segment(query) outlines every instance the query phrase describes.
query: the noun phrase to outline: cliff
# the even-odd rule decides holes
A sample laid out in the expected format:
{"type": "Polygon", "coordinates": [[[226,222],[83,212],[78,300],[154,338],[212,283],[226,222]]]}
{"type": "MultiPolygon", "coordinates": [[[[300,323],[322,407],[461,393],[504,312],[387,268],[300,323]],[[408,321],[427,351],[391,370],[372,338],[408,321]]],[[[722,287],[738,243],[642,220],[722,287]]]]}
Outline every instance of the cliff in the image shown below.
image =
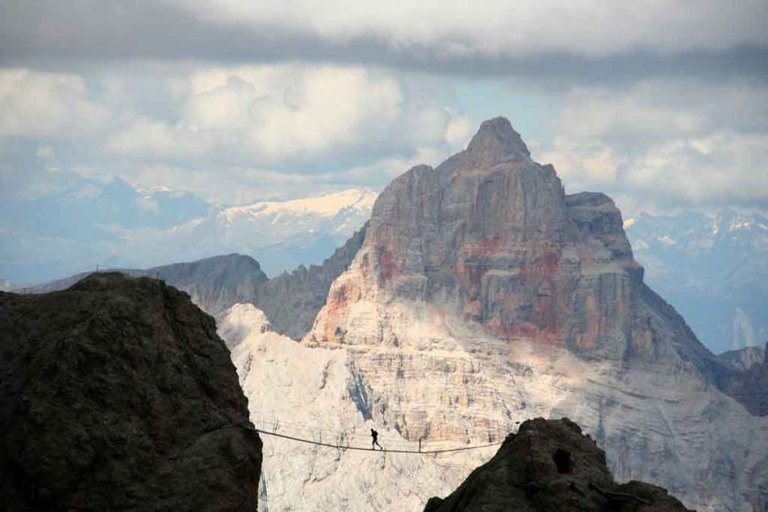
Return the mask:
{"type": "Polygon", "coordinates": [[[88,510],[255,510],[261,463],[261,439],[249,427],[247,405],[224,343],[216,334],[213,319],[194,306],[187,295],[155,280],[108,273],[90,276],[64,291],[35,295],[0,294],[0,508],[7,510],[77,509],[88,510]]]}
{"type": "Polygon", "coordinates": [[[328,299],[307,342],[312,343],[398,344],[401,340],[385,329],[375,329],[373,336],[357,327],[370,312],[360,304],[370,301],[380,304],[405,300],[428,304],[444,313],[475,324],[496,338],[511,340],[523,337],[545,344],[557,344],[581,356],[649,363],[691,361],[704,374],[717,362],[698,341],[678,315],[662,301],[658,302],[643,284],[643,269],[634,259],[622,226],[621,214],[607,195],[596,193],[566,194],[552,166],[535,164],[520,136],[503,117],[484,122],[466,149],[435,168],[420,165],[397,178],[377,198],[363,244],[349,271],[341,276],[331,288],[328,299]]]}
{"type": "MultiPolygon", "coordinates": [[[[182,262],[142,269],[117,269],[112,271],[136,277],[145,276],[160,279],[172,286],[188,293],[193,302],[209,314],[215,314],[237,303],[258,301],[259,287],[268,279],[257,261],[250,257],[238,254],[227,254],[189,262],[182,262]]],[[[32,287],[28,290],[32,293],[41,293],[64,290],[93,273],[87,272],[32,287]]]]}
{"type": "Polygon", "coordinates": [[[272,330],[299,341],[310,330],[319,311],[325,303],[331,285],[338,276],[347,269],[357,253],[365,236],[366,225],[351,236],[351,238],[320,265],[312,265],[308,268],[303,266],[289,273],[284,273],[261,284],[258,295],[251,302],[260,308],[268,317],[272,330]]]}

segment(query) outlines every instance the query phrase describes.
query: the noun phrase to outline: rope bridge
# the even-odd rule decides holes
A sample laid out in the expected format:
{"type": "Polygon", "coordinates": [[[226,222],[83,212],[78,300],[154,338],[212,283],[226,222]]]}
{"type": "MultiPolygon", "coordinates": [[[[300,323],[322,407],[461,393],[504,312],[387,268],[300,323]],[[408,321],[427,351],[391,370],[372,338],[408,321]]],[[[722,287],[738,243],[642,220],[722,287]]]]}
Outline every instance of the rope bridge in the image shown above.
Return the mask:
{"type": "MultiPolygon", "coordinates": [[[[345,444],[336,444],[310,439],[296,435],[290,435],[268,430],[261,428],[254,428],[249,425],[241,424],[240,426],[248,430],[252,430],[261,434],[280,438],[302,443],[343,450],[374,451],[388,453],[415,454],[437,454],[473,450],[499,446],[504,442],[502,441],[478,445],[467,446],[452,448],[446,448],[422,450],[420,446],[418,450],[412,449],[388,449],[384,448],[376,449],[372,447],[352,446],[345,444]]],[[[345,437],[342,433],[339,438],[345,437]]]]}
{"type": "Polygon", "coordinates": [[[373,451],[396,453],[429,454],[464,451],[484,448],[502,445],[502,442],[447,449],[425,450],[384,449],[376,450],[372,448],[353,446],[330,444],[277,433],[265,431],[258,429],[253,429],[261,434],[273,436],[313,445],[321,446],[346,450],[373,451]]]}

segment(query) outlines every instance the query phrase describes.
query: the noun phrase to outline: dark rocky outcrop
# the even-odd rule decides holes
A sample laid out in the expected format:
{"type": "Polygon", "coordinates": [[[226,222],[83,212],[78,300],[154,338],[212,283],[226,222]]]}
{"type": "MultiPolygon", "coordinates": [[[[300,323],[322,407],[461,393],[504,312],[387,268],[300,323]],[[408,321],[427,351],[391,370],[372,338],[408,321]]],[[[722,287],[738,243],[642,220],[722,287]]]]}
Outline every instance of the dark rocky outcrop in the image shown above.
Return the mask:
{"type": "Polygon", "coordinates": [[[188,295],[151,278],[131,278],[115,273],[94,274],[64,291],[35,295],[0,294],[0,510],[255,510],[261,461],[261,441],[250,425],[246,403],[224,343],[216,336],[214,320],[191,303],[188,295]]]}
{"type": "Polygon", "coordinates": [[[471,473],[458,489],[445,499],[433,498],[426,504],[425,512],[492,512],[497,511],[536,512],[540,511],[587,512],[686,512],[684,505],[662,488],[636,481],[623,484],[616,484],[607,467],[604,453],[591,438],[582,434],[580,427],[569,419],[549,420],[538,418],[523,423],[517,433],[509,435],[495,456],[488,462],[471,473]]]}

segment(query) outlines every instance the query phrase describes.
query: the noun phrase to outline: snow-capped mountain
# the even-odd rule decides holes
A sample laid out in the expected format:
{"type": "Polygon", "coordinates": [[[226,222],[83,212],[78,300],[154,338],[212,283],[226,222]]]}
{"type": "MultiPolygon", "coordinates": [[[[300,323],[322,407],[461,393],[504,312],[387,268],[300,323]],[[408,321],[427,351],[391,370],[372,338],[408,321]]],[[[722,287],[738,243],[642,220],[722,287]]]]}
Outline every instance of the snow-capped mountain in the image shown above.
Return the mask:
{"type": "MultiPolygon", "coordinates": [[[[68,174],[67,186],[31,198],[11,197],[0,202],[0,274],[14,282],[39,282],[64,276],[105,265],[126,266],[152,265],[151,252],[129,256],[129,246],[148,232],[170,230],[175,226],[209,214],[211,205],[189,193],[160,190],[150,191],[139,191],[117,178],[105,183],[68,174]]],[[[187,259],[179,253],[175,253],[176,260],[187,259]]]]}
{"type": "Polygon", "coordinates": [[[188,261],[233,252],[247,254],[257,259],[268,274],[275,275],[298,267],[321,262],[363,225],[369,216],[376,193],[366,189],[351,189],[328,194],[283,201],[262,201],[235,207],[212,205],[190,194],[159,189],[138,191],[122,180],[103,183],[72,177],[74,185],[46,196],[13,202],[0,202],[0,275],[14,282],[41,282],[101,267],[144,268],[176,261],[188,261]]]}
{"type": "Polygon", "coordinates": [[[367,221],[377,194],[364,188],[353,188],[334,193],[285,201],[270,201],[223,209],[212,220],[218,244],[228,250],[253,255],[269,275],[292,269],[302,264],[318,263],[330,255],[367,221]]]}
{"type": "Polygon", "coordinates": [[[300,232],[321,232],[348,236],[350,229],[356,230],[367,220],[376,197],[375,193],[368,189],[349,189],[325,195],[282,201],[257,202],[249,205],[227,208],[218,214],[230,232],[230,236],[238,236],[242,230],[249,232],[256,227],[259,232],[279,231],[300,232]]]}
{"type": "MultiPolygon", "coordinates": [[[[660,484],[698,510],[762,510],[768,502],[768,416],[761,416],[762,402],[756,402],[755,415],[735,398],[754,400],[762,379],[728,379],[739,372],[724,365],[699,342],[674,309],[643,283],[643,269],[634,259],[615,204],[603,194],[585,193],[566,196],[553,168],[534,163],[521,139],[504,118],[485,122],[466,149],[435,168],[420,165],[395,179],[377,199],[361,246],[349,267],[333,282],[324,307],[300,345],[270,331],[262,314],[250,306],[236,306],[220,316],[220,332],[227,340],[255,423],[296,435],[337,440],[365,446],[369,427],[379,429],[384,446],[470,446],[500,440],[525,418],[569,416],[583,426],[607,452],[609,467],[618,480],[640,479],[660,484]]],[[[414,510],[461,481],[487,453],[469,451],[442,458],[346,451],[265,438],[262,494],[263,509],[342,510],[414,510]]]]}
{"type": "Polygon", "coordinates": [[[763,346],[768,339],[768,310],[765,306],[768,301],[768,217],[756,213],[742,214],[732,211],[725,211],[714,214],[689,211],[675,215],[665,216],[640,215],[625,222],[625,228],[637,258],[645,267],[648,282],[678,309],[697,335],[710,348],[717,353],[748,346],[763,346]]]}

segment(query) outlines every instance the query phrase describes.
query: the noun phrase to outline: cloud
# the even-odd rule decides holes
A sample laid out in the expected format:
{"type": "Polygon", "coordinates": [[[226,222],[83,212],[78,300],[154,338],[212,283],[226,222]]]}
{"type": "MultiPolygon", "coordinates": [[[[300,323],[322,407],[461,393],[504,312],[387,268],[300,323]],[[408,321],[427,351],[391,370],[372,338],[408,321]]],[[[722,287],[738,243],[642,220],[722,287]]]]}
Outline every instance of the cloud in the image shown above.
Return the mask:
{"type": "Polygon", "coordinates": [[[0,69],[0,136],[49,137],[69,137],[98,129],[107,121],[108,114],[107,110],[91,101],[84,81],[79,75],[70,74],[33,72],[25,69],[0,69]]]}
{"type": "Polygon", "coordinates": [[[360,185],[382,188],[393,175],[393,161],[404,164],[395,174],[403,172],[414,158],[425,155],[446,156],[464,146],[474,128],[471,121],[447,103],[445,88],[439,81],[398,75],[378,67],[300,63],[238,66],[176,65],[162,68],[152,63],[128,65],[83,75],[17,69],[0,71],[0,103],[6,111],[0,123],[0,171],[5,195],[40,196],[64,187],[69,172],[105,181],[116,175],[141,188],[161,186],[191,191],[219,202],[239,203],[260,198],[304,195],[316,186],[325,190],[360,185]]]}
{"type": "Polygon", "coordinates": [[[764,88],[740,82],[718,85],[704,85],[687,81],[646,81],[626,90],[608,90],[601,88],[576,89],[564,99],[559,116],[552,124],[554,135],[552,142],[542,150],[539,160],[553,162],[568,191],[587,189],[605,191],[623,197],[633,197],[632,203],[642,209],[642,204],[668,206],[719,204],[768,206],[768,103],[764,88]]]}
{"type": "Polygon", "coordinates": [[[437,146],[449,150],[464,142],[470,122],[429,97],[427,91],[407,90],[401,80],[392,73],[380,69],[344,66],[287,64],[283,65],[199,69],[188,75],[186,91],[180,95],[178,110],[170,119],[152,119],[137,117],[109,137],[107,148],[115,154],[145,161],[161,159],[175,162],[218,163],[229,165],[297,167],[325,170],[347,166],[356,166],[394,155],[407,156],[424,146],[437,146]]]}
{"type": "Polygon", "coordinates": [[[349,0],[331,0],[321,3],[308,3],[301,0],[286,0],[256,3],[246,0],[221,0],[213,6],[209,0],[174,0],[174,4],[185,10],[191,9],[200,21],[228,26],[283,27],[317,35],[320,39],[346,43],[371,34],[391,48],[438,47],[443,55],[522,55],[552,51],[566,51],[588,56],[604,56],[643,47],[668,52],[704,49],[722,50],[736,45],[768,43],[763,24],[767,11],[765,3],[759,0],[745,0],[736,4],[720,1],[699,2],[694,10],[686,1],[640,1],[629,4],[590,0],[542,2],[536,0],[488,1],[481,4],[428,0],[412,3],[364,2],[349,0]],[[556,30],[546,30],[554,23],[558,25],[556,30]]]}
{"type": "Polygon", "coordinates": [[[136,0],[128,4],[91,0],[39,0],[32,2],[0,0],[0,58],[3,62],[59,66],[87,61],[153,59],[172,61],[192,59],[214,62],[273,62],[291,60],[377,64],[394,67],[480,75],[535,76],[554,79],[607,80],[663,74],[706,74],[714,79],[721,73],[748,74],[766,78],[765,60],[768,49],[768,33],[763,29],[768,18],[768,5],[762,0],[705,0],[692,5],[686,0],[621,2],[589,0],[539,2],[534,0],[492,0],[479,4],[433,0],[417,2],[379,2],[272,0],[254,2],[247,0],[136,0]]]}

